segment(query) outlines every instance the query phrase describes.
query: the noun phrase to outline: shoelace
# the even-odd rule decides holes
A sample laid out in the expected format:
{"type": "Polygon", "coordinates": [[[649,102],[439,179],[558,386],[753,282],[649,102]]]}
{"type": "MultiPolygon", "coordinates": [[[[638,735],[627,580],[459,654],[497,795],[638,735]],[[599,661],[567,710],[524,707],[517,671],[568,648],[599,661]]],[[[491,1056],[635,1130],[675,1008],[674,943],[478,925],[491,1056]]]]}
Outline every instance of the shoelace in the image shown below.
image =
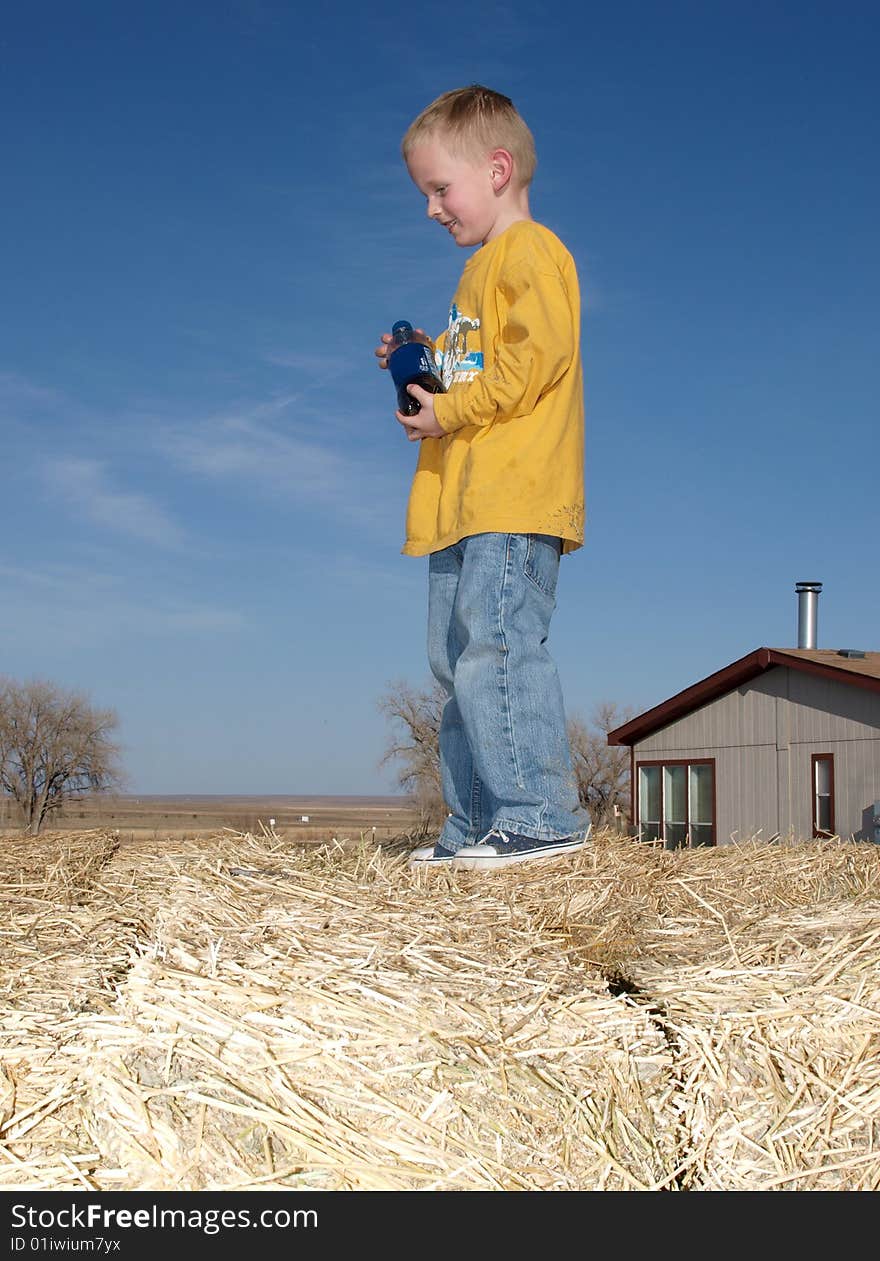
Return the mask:
{"type": "Polygon", "coordinates": [[[493,836],[498,836],[503,844],[510,844],[509,836],[500,828],[494,828],[485,836],[483,843],[488,843],[493,836]]]}

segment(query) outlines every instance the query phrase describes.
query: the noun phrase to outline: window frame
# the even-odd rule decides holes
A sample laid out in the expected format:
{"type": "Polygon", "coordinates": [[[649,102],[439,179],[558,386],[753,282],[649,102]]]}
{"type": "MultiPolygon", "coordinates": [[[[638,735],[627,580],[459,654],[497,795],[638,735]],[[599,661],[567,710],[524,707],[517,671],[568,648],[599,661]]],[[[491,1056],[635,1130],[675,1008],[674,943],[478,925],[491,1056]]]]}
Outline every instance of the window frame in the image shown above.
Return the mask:
{"type": "Polygon", "coordinates": [[[637,834],[641,836],[642,828],[641,805],[641,784],[640,773],[643,768],[658,767],[660,771],[660,836],[655,840],[669,847],[666,835],[665,768],[672,766],[684,766],[686,770],[687,802],[686,840],[684,844],[672,848],[705,848],[717,845],[717,792],[716,759],[712,757],[678,758],[634,759],[634,814],[637,834]],[[701,846],[693,846],[691,839],[691,829],[695,825],[691,815],[690,767],[710,765],[712,776],[712,795],[711,799],[712,815],[710,840],[701,846]]]}
{"type": "Polygon", "coordinates": [[[811,804],[812,835],[814,839],[827,839],[836,835],[835,804],[835,778],[834,753],[813,753],[810,760],[810,782],[811,804]],[[828,763],[829,769],[829,791],[828,795],[830,819],[830,830],[819,827],[819,797],[817,781],[817,767],[820,762],[828,763]]]}

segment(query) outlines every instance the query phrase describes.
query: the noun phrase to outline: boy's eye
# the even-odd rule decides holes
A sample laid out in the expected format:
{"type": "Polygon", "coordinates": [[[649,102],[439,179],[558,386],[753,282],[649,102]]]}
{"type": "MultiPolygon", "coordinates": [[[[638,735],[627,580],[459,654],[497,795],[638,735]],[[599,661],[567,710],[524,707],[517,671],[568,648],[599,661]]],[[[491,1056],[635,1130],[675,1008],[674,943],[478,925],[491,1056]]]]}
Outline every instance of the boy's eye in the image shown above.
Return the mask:
{"type": "Polygon", "coordinates": [[[435,188],[436,195],[441,196],[445,195],[447,188],[446,184],[435,188]]]}

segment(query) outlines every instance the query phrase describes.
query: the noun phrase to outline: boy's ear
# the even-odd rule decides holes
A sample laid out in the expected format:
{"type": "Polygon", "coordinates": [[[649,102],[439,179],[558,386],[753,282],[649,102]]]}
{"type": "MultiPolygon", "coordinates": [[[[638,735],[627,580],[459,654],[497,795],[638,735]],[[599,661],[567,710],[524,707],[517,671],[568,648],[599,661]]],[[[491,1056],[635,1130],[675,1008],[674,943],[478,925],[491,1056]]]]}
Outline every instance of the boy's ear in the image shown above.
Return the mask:
{"type": "Polygon", "coordinates": [[[509,182],[513,173],[514,162],[510,152],[499,147],[490,154],[490,175],[495,193],[501,192],[509,182]]]}

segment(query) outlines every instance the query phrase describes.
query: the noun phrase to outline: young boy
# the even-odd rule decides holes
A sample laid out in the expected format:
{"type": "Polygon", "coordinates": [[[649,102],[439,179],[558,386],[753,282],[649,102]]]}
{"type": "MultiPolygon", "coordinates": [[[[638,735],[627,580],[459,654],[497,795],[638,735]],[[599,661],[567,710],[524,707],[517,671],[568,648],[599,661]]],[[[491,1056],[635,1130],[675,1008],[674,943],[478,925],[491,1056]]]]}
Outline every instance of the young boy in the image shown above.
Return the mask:
{"type": "MultiPolygon", "coordinates": [[[[583,382],[579,343],[580,319],[579,287],[573,259],[557,237],[529,215],[528,189],[536,163],[532,133],[506,96],[474,84],[440,96],[415,119],[403,138],[402,151],[410,176],[427,201],[427,216],[446,229],[459,247],[480,247],[467,259],[437,351],[446,393],[432,394],[415,385],[408,387],[421,406],[414,417],[395,413],[410,440],[421,444],[408,507],[405,555],[429,556],[428,656],[432,672],[448,693],[439,738],[443,793],[449,814],[436,844],[415,850],[410,865],[452,864],[455,868],[490,869],[572,853],[582,847],[590,831],[590,818],[580,805],[571,763],[560,682],[546,645],[555,598],[560,557],[583,544],[583,382]]],[[[375,352],[385,369],[389,333],[375,352]]]]}

